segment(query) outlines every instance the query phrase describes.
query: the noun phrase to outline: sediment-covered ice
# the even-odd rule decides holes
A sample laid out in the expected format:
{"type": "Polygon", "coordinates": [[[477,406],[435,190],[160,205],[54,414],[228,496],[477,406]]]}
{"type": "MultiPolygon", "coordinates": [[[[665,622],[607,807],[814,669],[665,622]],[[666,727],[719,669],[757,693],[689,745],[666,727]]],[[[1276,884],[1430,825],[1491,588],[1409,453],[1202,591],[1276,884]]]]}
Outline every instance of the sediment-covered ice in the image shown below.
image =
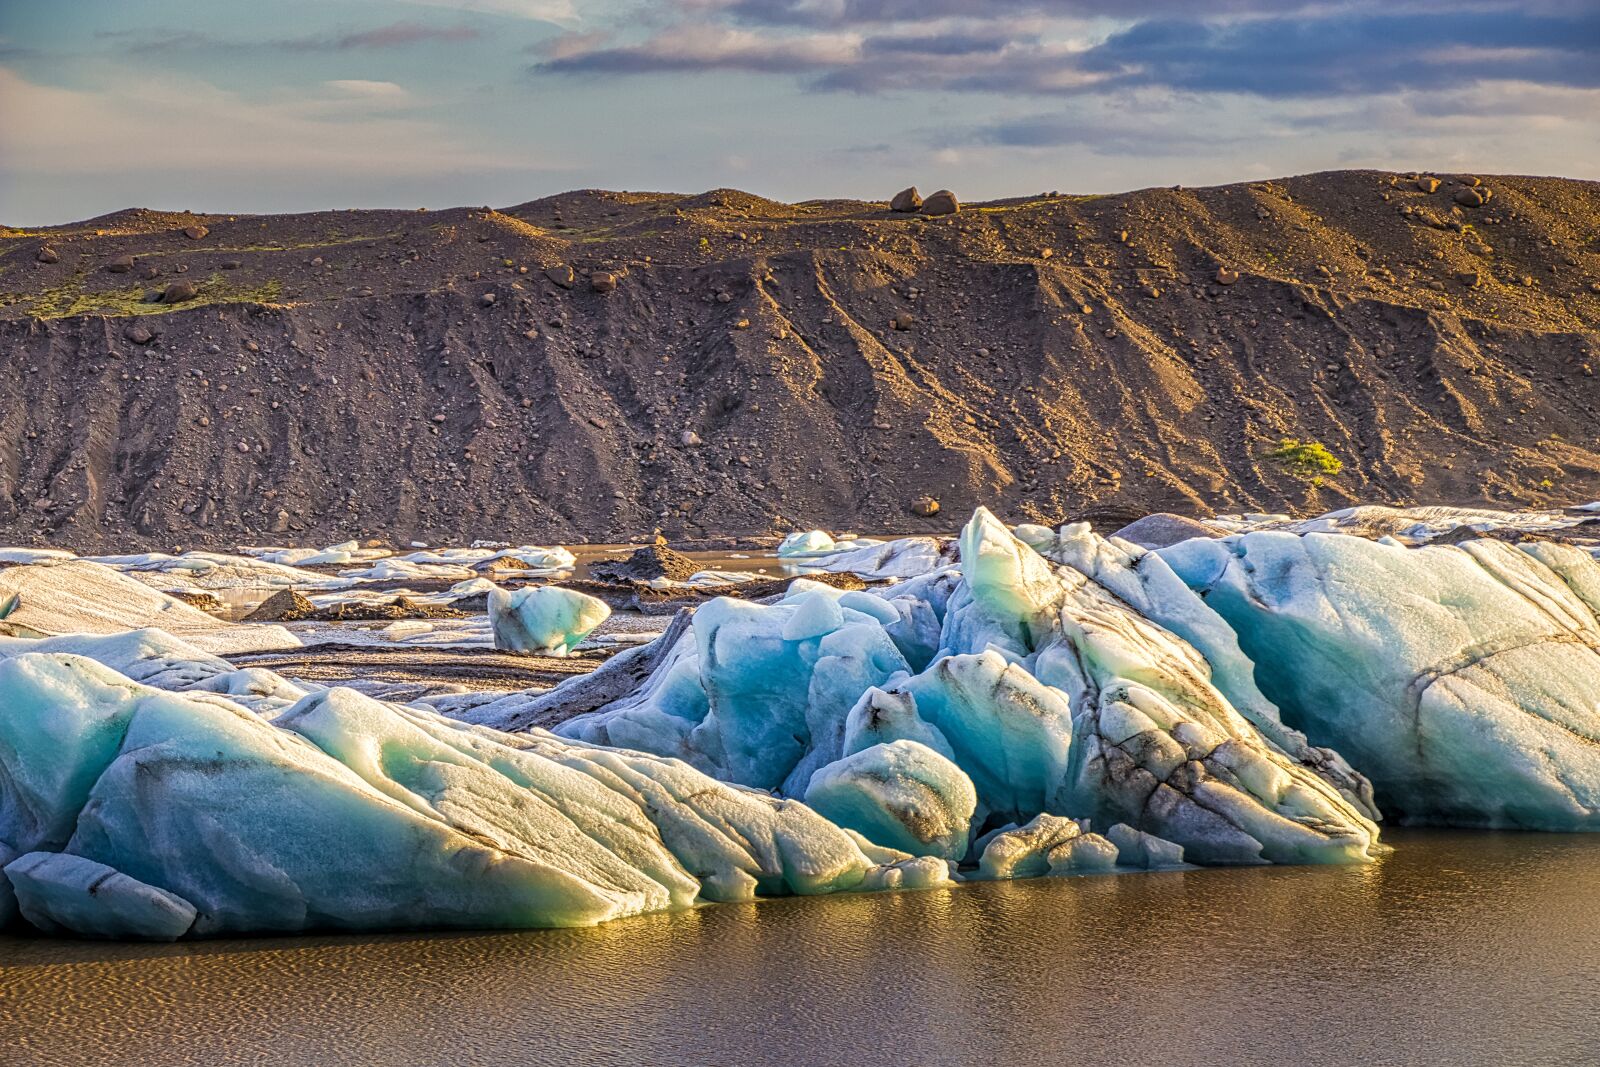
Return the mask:
{"type": "Polygon", "coordinates": [[[978,800],[970,780],[952,760],[916,740],[900,739],[859,750],[821,768],[813,774],[805,793],[805,803],[834,823],[858,831],[871,841],[915,855],[961,860],[968,850],[970,825],[978,800]]]}

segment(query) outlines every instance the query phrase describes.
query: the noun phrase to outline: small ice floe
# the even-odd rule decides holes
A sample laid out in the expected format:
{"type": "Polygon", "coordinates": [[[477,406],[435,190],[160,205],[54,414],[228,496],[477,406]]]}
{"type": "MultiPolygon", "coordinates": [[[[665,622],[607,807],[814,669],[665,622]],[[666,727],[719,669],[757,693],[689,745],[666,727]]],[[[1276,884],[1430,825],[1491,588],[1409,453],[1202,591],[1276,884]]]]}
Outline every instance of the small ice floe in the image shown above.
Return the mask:
{"type": "Polygon", "coordinates": [[[524,587],[510,592],[496,588],[488,596],[488,616],[493,629],[495,647],[502,650],[560,656],[564,656],[610,616],[612,610],[605,602],[586,594],[556,586],[524,587]]]}

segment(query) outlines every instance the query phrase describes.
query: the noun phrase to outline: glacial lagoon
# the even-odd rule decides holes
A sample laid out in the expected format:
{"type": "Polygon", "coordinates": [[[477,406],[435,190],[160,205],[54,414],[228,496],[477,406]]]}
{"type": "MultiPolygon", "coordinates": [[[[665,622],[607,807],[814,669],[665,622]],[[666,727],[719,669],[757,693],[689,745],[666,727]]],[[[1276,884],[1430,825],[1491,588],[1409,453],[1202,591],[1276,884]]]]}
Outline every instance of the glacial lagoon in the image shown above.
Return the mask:
{"type": "Polygon", "coordinates": [[[813,1067],[873,1063],[918,1065],[1197,1064],[1574,1064],[1600,1061],[1594,960],[1600,955],[1600,835],[1389,829],[1384,837],[1396,850],[1372,865],[1215,869],[971,884],[945,889],[715,905],[574,930],[239,939],[159,945],[0,937],[0,1044],[13,1067],[362,1064],[418,1067],[508,1062],[574,1065],[696,1064],[813,1067]]]}

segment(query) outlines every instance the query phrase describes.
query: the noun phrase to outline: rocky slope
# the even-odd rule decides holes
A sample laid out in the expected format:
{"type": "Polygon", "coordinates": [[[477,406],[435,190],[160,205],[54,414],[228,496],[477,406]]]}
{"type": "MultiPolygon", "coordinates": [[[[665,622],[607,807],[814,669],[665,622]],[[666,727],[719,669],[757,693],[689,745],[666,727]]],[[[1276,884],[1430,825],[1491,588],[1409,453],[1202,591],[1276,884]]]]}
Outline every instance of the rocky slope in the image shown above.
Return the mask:
{"type": "Polygon", "coordinates": [[[328,540],[361,533],[420,539],[619,540],[658,527],[677,538],[817,525],[889,532],[936,528],[986,502],[1013,520],[1116,519],[1153,510],[1324,509],[1350,501],[1556,503],[1600,498],[1600,184],[1556,179],[1450,176],[1344,172],[1206,189],[1154,189],[1113,196],[1045,196],[973,205],[945,217],[891,212],[883,202],[779,204],[727,189],[695,196],[581,191],[499,210],[329,212],[292,216],[204,216],[132,210],[62,228],[0,231],[0,539],[74,546],[328,540]],[[1319,478],[1269,454],[1284,437],[1324,444],[1343,469],[1319,478]],[[922,517],[910,507],[923,494],[941,501],[945,515],[922,517]]]}

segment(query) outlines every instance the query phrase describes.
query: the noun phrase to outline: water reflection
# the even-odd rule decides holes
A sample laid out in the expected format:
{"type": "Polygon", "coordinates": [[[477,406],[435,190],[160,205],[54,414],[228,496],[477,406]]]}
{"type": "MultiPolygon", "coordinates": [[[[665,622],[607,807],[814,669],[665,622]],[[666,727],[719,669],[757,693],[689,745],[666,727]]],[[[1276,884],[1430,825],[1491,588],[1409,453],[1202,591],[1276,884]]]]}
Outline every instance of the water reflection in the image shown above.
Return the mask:
{"type": "Polygon", "coordinates": [[[1600,1062],[1594,963],[1600,944],[1600,836],[1393,832],[1397,852],[1373,867],[1213,870],[971,886],[945,891],[775,901],[640,918],[585,931],[244,940],[162,946],[0,939],[0,1035],[8,1064],[464,1064],[498,1062],[582,1064],[1048,1064],[1600,1062]]]}

